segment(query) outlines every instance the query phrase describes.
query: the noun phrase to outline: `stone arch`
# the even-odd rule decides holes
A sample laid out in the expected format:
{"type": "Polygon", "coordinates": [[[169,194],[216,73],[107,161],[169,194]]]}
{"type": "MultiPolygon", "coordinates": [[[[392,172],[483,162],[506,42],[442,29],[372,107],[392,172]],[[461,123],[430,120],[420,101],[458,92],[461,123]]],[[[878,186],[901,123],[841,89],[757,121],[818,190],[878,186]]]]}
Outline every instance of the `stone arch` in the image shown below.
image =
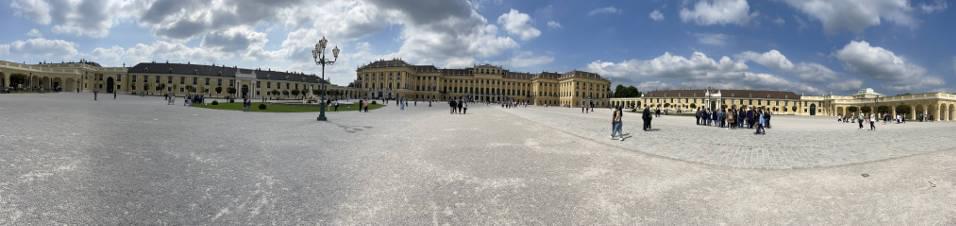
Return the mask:
{"type": "Polygon", "coordinates": [[[938,117],[937,121],[944,121],[948,120],[948,105],[944,103],[940,104],[939,103],[938,109],[939,109],[937,118],[938,117]]]}
{"type": "Polygon", "coordinates": [[[6,83],[10,83],[7,81],[7,77],[6,73],[0,72],[0,90],[5,91],[7,88],[9,84],[6,83]]]}
{"type": "Polygon", "coordinates": [[[63,83],[63,79],[60,77],[56,77],[52,79],[52,81],[51,86],[53,91],[57,92],[62,91],[63,83]]]}
{"type": "Polygon", "coordinates": [[[812,103],[811,105],[810,103],[809,110],[809,115],[811,116],[815,116],[817,112],[816,104],[812,103]]]}
{"type": "Polygon", "coordinates": [[[843,116],[845,117],[846,115],[845,108],[843,107],[836,107],[836,111],[838,115],[843,116]]]}
{"type": "Polygon", "coordinates": [[[12,87],[17,90],[24,89],[28,89],[30,85],[30,78],[28,75],[24,74],[17,74],[15,73],[10,75],[10,85],[8,86],[12,87]]]}
{"type": "Polygon", "coordinates": [[[112,76],[108,77],[107,76],[105,88],[106,93],[112,93],[116,91],[115,88],[115,82],[112,76]]]}

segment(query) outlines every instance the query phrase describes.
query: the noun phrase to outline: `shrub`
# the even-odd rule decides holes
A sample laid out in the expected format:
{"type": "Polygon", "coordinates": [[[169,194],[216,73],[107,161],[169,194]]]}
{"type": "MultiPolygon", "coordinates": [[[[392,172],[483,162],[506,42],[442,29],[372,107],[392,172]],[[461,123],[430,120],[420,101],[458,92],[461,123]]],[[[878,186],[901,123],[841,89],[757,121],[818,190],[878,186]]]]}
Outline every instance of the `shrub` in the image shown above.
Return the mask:
{"type": "Polygon", "coordinates": [[[373,105],[377,104],[377,101],[374,101],[374,100],[370,103],[373,105]]]}
{"type": "Polygon", "coordinates": [[[214,100],[213,100],[211,104],[212,105],[218,105],[219,104],[218,101],[214,100]]]}
{"type": "Polygon", "coordinates": [[[236,99],[232,98],[227,99],[229,100],[229,103],[233,103],[236,101],[234,100],[236,99]]]}
{"type": "Polygon", "coordinates": [[[261,110],[265,110],[267,107],[265,104],[261,103],[258,105],[258,109],[261,110]]]}

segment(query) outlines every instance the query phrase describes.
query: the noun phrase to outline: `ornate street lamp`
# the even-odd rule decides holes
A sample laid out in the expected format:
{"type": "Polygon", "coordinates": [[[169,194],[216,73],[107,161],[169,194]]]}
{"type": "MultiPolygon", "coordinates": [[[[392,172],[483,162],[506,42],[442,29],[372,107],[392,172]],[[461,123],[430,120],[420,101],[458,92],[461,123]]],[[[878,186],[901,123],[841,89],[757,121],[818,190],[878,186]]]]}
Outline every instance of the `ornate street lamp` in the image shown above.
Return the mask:
{"type": "Polygon", "coordinates": [[[326,103],[325,99],[326,91],[326,84],[323,82],[328,82],[325,78],[325,65],[331,65],[335,63],[339,54],[340,50],[337,46],[332,49],[333,59],[328,59],[325,53],[328,41],[324,36],[315,46],[312,52],[314,61],[317,65],[321,65],[321,71],[322,79],[320,82],[321,87],[320,106],[320,114],[317,119],[319,121],[328,121],[325,115],[326,103]]]}

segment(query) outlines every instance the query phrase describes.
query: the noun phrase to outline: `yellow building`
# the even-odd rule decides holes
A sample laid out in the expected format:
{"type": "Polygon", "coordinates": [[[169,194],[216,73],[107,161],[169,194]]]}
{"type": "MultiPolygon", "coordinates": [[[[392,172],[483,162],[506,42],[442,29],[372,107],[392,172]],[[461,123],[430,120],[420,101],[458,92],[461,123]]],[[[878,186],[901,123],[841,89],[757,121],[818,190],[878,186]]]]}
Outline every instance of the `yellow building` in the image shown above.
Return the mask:
{"type": "MultiPolygon", "coordinates": [[[[322,83],[317,76],[303,73],[241,68],[221,65],[202,65],[187,63],[141,63],[131,67],[103,67],[96,63],[87,61],[55,63],[25,64],[4,61],[0,61],[0,85],[4,90],[49,92],[50,91],[119,93],[150,95],[162,95],[169,94],[177,96],[192,95],[203,95],[211,97],[247,97],[255,99],[263,98],[278,99],[297,99],[314,97],[322,83]]],[[[358,88],[338,86],[329,84],[326,88],[330,97],[340,99],[358,97],[365,92],[358,88]]]]}
{"type": "Polygon", "coordinates": [[[649,107],[675,113],[692,113],[698,108],[716,109],[741,108],[761,108],[770,111],[775,114],[815,116],[852,116],[871,113],[888,114],[893,117],[900,113],[910,120],[923,119],[935,121],[952,121],[956,115],[956,94],[941,92],[887,96],[875,92],[871,89],[864,89],[854,95],[846,96],[833,95],[817,96],[805,96],[790,92],[782,91],[750,90],[668,90],[647,92],[644,96],[635,98],[611,98],[610,102],[612,106],[623,106],[628,108],[643,107],[649,107]]]}
{"type": "Polygon", "coordinates": [[[382,98],[386,99],[403,98],[419,100],[442,100],[462,98],[482,102],[515,101],[537,105],[566,106],[580,106],[584,103],[593,103],[600,107],[607,106],[609,81],[594,73],[573,71],[561,74],[545,72],[537,74],[514,72],[492,65],[480,65],[469,68],[457,69],[440,69],[430,65],[413,65],[396,59],[394,60],[380,60],[358,68],[356,84],[366,91],[367,98],[382,98]]]}

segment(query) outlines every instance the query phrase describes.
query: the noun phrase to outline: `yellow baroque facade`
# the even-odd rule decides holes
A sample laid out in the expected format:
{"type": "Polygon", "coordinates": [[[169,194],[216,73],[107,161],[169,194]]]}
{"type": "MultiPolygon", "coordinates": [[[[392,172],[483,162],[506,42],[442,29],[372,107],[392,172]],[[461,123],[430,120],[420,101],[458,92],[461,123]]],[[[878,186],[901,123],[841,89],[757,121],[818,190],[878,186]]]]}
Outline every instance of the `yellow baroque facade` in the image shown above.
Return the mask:
{"type": "Polygon", "coordinates": [[[478,65],[470,68],[454,69],[440,69],[430,65],[413,65],[397,59],[376,61],[358,68],[356,84],[365,91],[368,98],[381,99],[390,99],[401,98],[419,100],[434,100],[465,99],[482,102],[514,101],[536,105],[576,107],[592,103],[599,108],[608,106],[610,81],[594,73],[579,71],[556,73],[544,72],[536,74],[510,71],[494,65],[478,65]]]}
{"type": "MultiPolygon", "coordinates": [[[[292,99],[314,97],[322,83],[317,76],[303,73],[241,68],[221,65],[202,65],[187,63],[140,63],[132,67],[103,67],[94,62],[82,61],[75,62],[25,64],[6,61],[0,61],[0,89],[8,91],[69,92],[81,92],[122,93],[140,95],[164,95],[168,94],[177,96],[194,95],[203,95],[211,97],[247,97],[255,99],[263,98],[276,99],[292,99]]],[[[329,84],[326,88],[329,96],[336,99],[356,98],[366,93],[360,89],[329,84]]]]}
{"type": "Polygon", "coordinates": [[[688,113],[693,112],[698,108],[709,108],[713,109],[728,108],[760,108],[768,110],[776,114],[812,116],[836,116],[840,117],[874,113],[889,114],[893,117],[897,115],[902,115],[909,120],[925,119],[931,121],[953,121],[956,116],[956,94],[943,92],[937,92],[913,94],[904,94],[893,96],[886,96],[869,89],[864,89],[853,95],[843,96],[839,95],[805,96],[790,92],[782,91],[748,90],[669,90],[648,92],[641,97],[631,98],[611,98],[609,103],[613,106],[621,106],[629,108],[646,107],[674,112],[688,113]]]}

